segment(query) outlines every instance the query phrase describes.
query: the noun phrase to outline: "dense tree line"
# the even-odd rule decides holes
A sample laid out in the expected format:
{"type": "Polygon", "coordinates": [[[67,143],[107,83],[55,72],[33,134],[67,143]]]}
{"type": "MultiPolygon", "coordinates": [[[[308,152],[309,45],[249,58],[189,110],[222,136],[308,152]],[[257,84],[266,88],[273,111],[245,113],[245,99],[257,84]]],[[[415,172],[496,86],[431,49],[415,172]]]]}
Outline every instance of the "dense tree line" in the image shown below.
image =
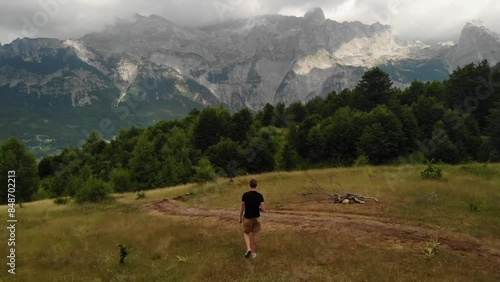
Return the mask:
{"type": "MultiPolygon", "coordinates": [[[[48,197],[68,196],[91,201],[100,199],[103,191],[126,192],[209,180],[217,175],[229,177],[243,174],[316,167],[347,166],[367,161],[372,164],[395,163],[403,161],[424,161],[428,159],[450,163],[457,163],[470,160],[483,161],[500,161],[500,73],[485,62],[471,64],[455,70],[447,81],[413,82],[404,90],[394,88],[388,75],[378,68],[367,71],[355,89],[346,89],[339,93],[332,92],[325,97],[318,97],[306,103],[267,105],[256,114],[247,109],[232,113],[221,107],[194,110],[183,120],[162,121],[146,129],[132,128],[123,130],[109,143],[92,131],[82,148],[67,148],[59,155],[46,157],[37,164],[18,139],[10,139],[0,146],[0,161],[1,177],[5,177],[7,170],[17,169],[23,176],[18,185],[20,198],[24,201],[48,197]]],[[[0,197],[5,202],[5,192],[0,197]]]]}
{"type": "Polygon", "coordinates": [[[487,61],[476,64],[471,64],[455,70],[447,81],[442,82],[436,81],[424,83],[416,80],[407,88],[403,90],[393,88],[389,76],[378,68],[367,71],[355,89],[351,90],[346,89],[339,93],[331,93],[325,98],[319,97],[303,105],[296,103],[287,108],[288,116],[292,117],[289,127],[288,141],[301,160],[295,163],[304,167],[340,165],[347,166],[352,165],[358,157],[367,158],[373,164],[397,162],[409,155],[413,156],[412,160],[423,161],[430,159],[454,164],[470,160],[483,161],[499,161],[500,103],[500,71],[490,68],[487,61]]]}

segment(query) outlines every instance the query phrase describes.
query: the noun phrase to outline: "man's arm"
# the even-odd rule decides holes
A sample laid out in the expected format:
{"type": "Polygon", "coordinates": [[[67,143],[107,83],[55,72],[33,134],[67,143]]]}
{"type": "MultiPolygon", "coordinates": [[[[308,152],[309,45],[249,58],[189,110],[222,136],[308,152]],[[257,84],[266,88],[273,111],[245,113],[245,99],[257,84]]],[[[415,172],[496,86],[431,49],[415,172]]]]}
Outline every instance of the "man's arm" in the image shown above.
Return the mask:
{"type": "Polygon", "coordinates": [[[241,203],[240,216],[239,223],[241,223],[243,218],[243,216],[245,209],[245,202],[243,202],[241,203]]]}
{"type": "Polygon", "coordinates": [[[266,212],[266,207],[265,202],[261,202],[260,207],[261,212],[266,212]]]}

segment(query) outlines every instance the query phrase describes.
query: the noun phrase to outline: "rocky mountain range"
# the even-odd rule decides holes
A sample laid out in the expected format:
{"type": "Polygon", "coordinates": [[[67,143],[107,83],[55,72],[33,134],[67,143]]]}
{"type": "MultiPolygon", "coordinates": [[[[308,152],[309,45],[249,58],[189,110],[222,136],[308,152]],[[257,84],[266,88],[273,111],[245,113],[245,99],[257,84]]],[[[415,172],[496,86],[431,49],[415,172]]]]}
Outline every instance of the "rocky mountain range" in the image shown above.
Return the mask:
{"type": "Polygon", "coordinates": [[[43,155],[68,144],[77,145],[93,127],[106,138],[111,138],[124,126],[145,126],[161,120],[185,116],[191,109],[212,105],[223,105],[233,110],[245,107],[257,110],[269,103],[307,101],[315,97],[355,86],[364,72],[369,68],[379,66],[391,75],[396,87],[404,87],[414,80],[444,80],[455,67],[487,59],[492,66],[500,61],[500,35],[486,28],[480,21],[470,21],[465,25],[458,43],[448,42],[430,45],[418,41],[405,42],[395,36],[390,26],[377,23],[368,25],[358,22],[338,22],[325,18],[323,11],[318,8],[309,11],[302,17],[271,15],[223,22],[198,28],[179,26],[161,17],[136,15],[133,19],[122,20],[100,32],[86,35],[82,38],[63,40],[42,38],[30,39],[18,39],[9,44],[0,45],[0,89],[3,130],[0,140],[12,135],[21,137],[43,155]]]}

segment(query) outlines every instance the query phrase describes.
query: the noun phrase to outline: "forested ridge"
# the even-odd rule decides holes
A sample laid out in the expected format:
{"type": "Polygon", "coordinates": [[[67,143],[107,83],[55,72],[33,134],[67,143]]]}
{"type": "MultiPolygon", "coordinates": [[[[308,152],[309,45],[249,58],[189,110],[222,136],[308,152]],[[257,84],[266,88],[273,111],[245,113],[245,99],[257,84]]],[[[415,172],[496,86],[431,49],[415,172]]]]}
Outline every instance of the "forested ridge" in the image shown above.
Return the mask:
{"type": "MultiPolygon", "coordinates": [[[[470,161],[495,162],[500,161],[500,71],[485,61],[456,69],[446,81],[421,82],[416,80],[404,90],[394,88],[388,74],[377,68],[367,71],[354,90],[346,89],[339,93],[332,92],[325,97],[318,97],[305,104],[293,103],[287,107],[281,103],[274,106],[269,104],[255,114],[247,108],[233,113],[222,107],[194,110],[183,120],[162,121],[146,129],[134,128],[124,129],[108,143],[95,132],[90,134],[82,148],[67,148],[60,155],[45,157],[37,163],[19,139],[12,138],[2,143],[0,150],[0,166],[2,182],[6,183],[7,171],[17,170],[19,200],[28,201],[50,197],[70,196],[81,202],[100,200],[111,192],[135,191],[210,180],[217,176],[229,177],[273,171],[370,164],[422,163],[428,160],[453,164],[470,161]]],[[[5,190],[0,196],[3,203],[7,202],[5,190]]]]}

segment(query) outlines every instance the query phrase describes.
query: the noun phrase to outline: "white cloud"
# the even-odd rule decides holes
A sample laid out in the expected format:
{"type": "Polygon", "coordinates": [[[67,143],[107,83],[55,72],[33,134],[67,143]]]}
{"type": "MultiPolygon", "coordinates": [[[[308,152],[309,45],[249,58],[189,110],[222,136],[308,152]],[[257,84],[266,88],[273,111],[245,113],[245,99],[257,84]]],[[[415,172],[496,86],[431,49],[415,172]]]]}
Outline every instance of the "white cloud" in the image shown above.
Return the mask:
{"type": "Polygon", "coordinates": [[[181,25],[202,25],[233,18],[278,13],[288,15],[302,16],[311,7],[322,7],[327,18],[341,22],[358,20],[365,23],[379,22],[392,25],[399,36],[404,39],[439,40],[457,40],[465,21],[475,18],[482,19],[487,26],[496,31],[500,31],[500,0],[477,0],[473,1],[459,0],[421,0],[417,1],[407,0],[311,0],[307,1],[299,0],[22,0],[20,1],[1,1],[0,8],[2,15],[0,19],[0,42],[5,43],[10,41],[14,35],[22,36],[26,34],[36,37],[77,38],[91,32],[98,31],[106,25],[113,24],[117,18],[125,18],[137,13],[145,15],[157,14],[181,25]],[[36,32],[28,32],[26,21],[33,23],[37,20],[44,25],[35,25],[36,32]],[[44,13],[49,16],[44,18],[44,13]]]}

